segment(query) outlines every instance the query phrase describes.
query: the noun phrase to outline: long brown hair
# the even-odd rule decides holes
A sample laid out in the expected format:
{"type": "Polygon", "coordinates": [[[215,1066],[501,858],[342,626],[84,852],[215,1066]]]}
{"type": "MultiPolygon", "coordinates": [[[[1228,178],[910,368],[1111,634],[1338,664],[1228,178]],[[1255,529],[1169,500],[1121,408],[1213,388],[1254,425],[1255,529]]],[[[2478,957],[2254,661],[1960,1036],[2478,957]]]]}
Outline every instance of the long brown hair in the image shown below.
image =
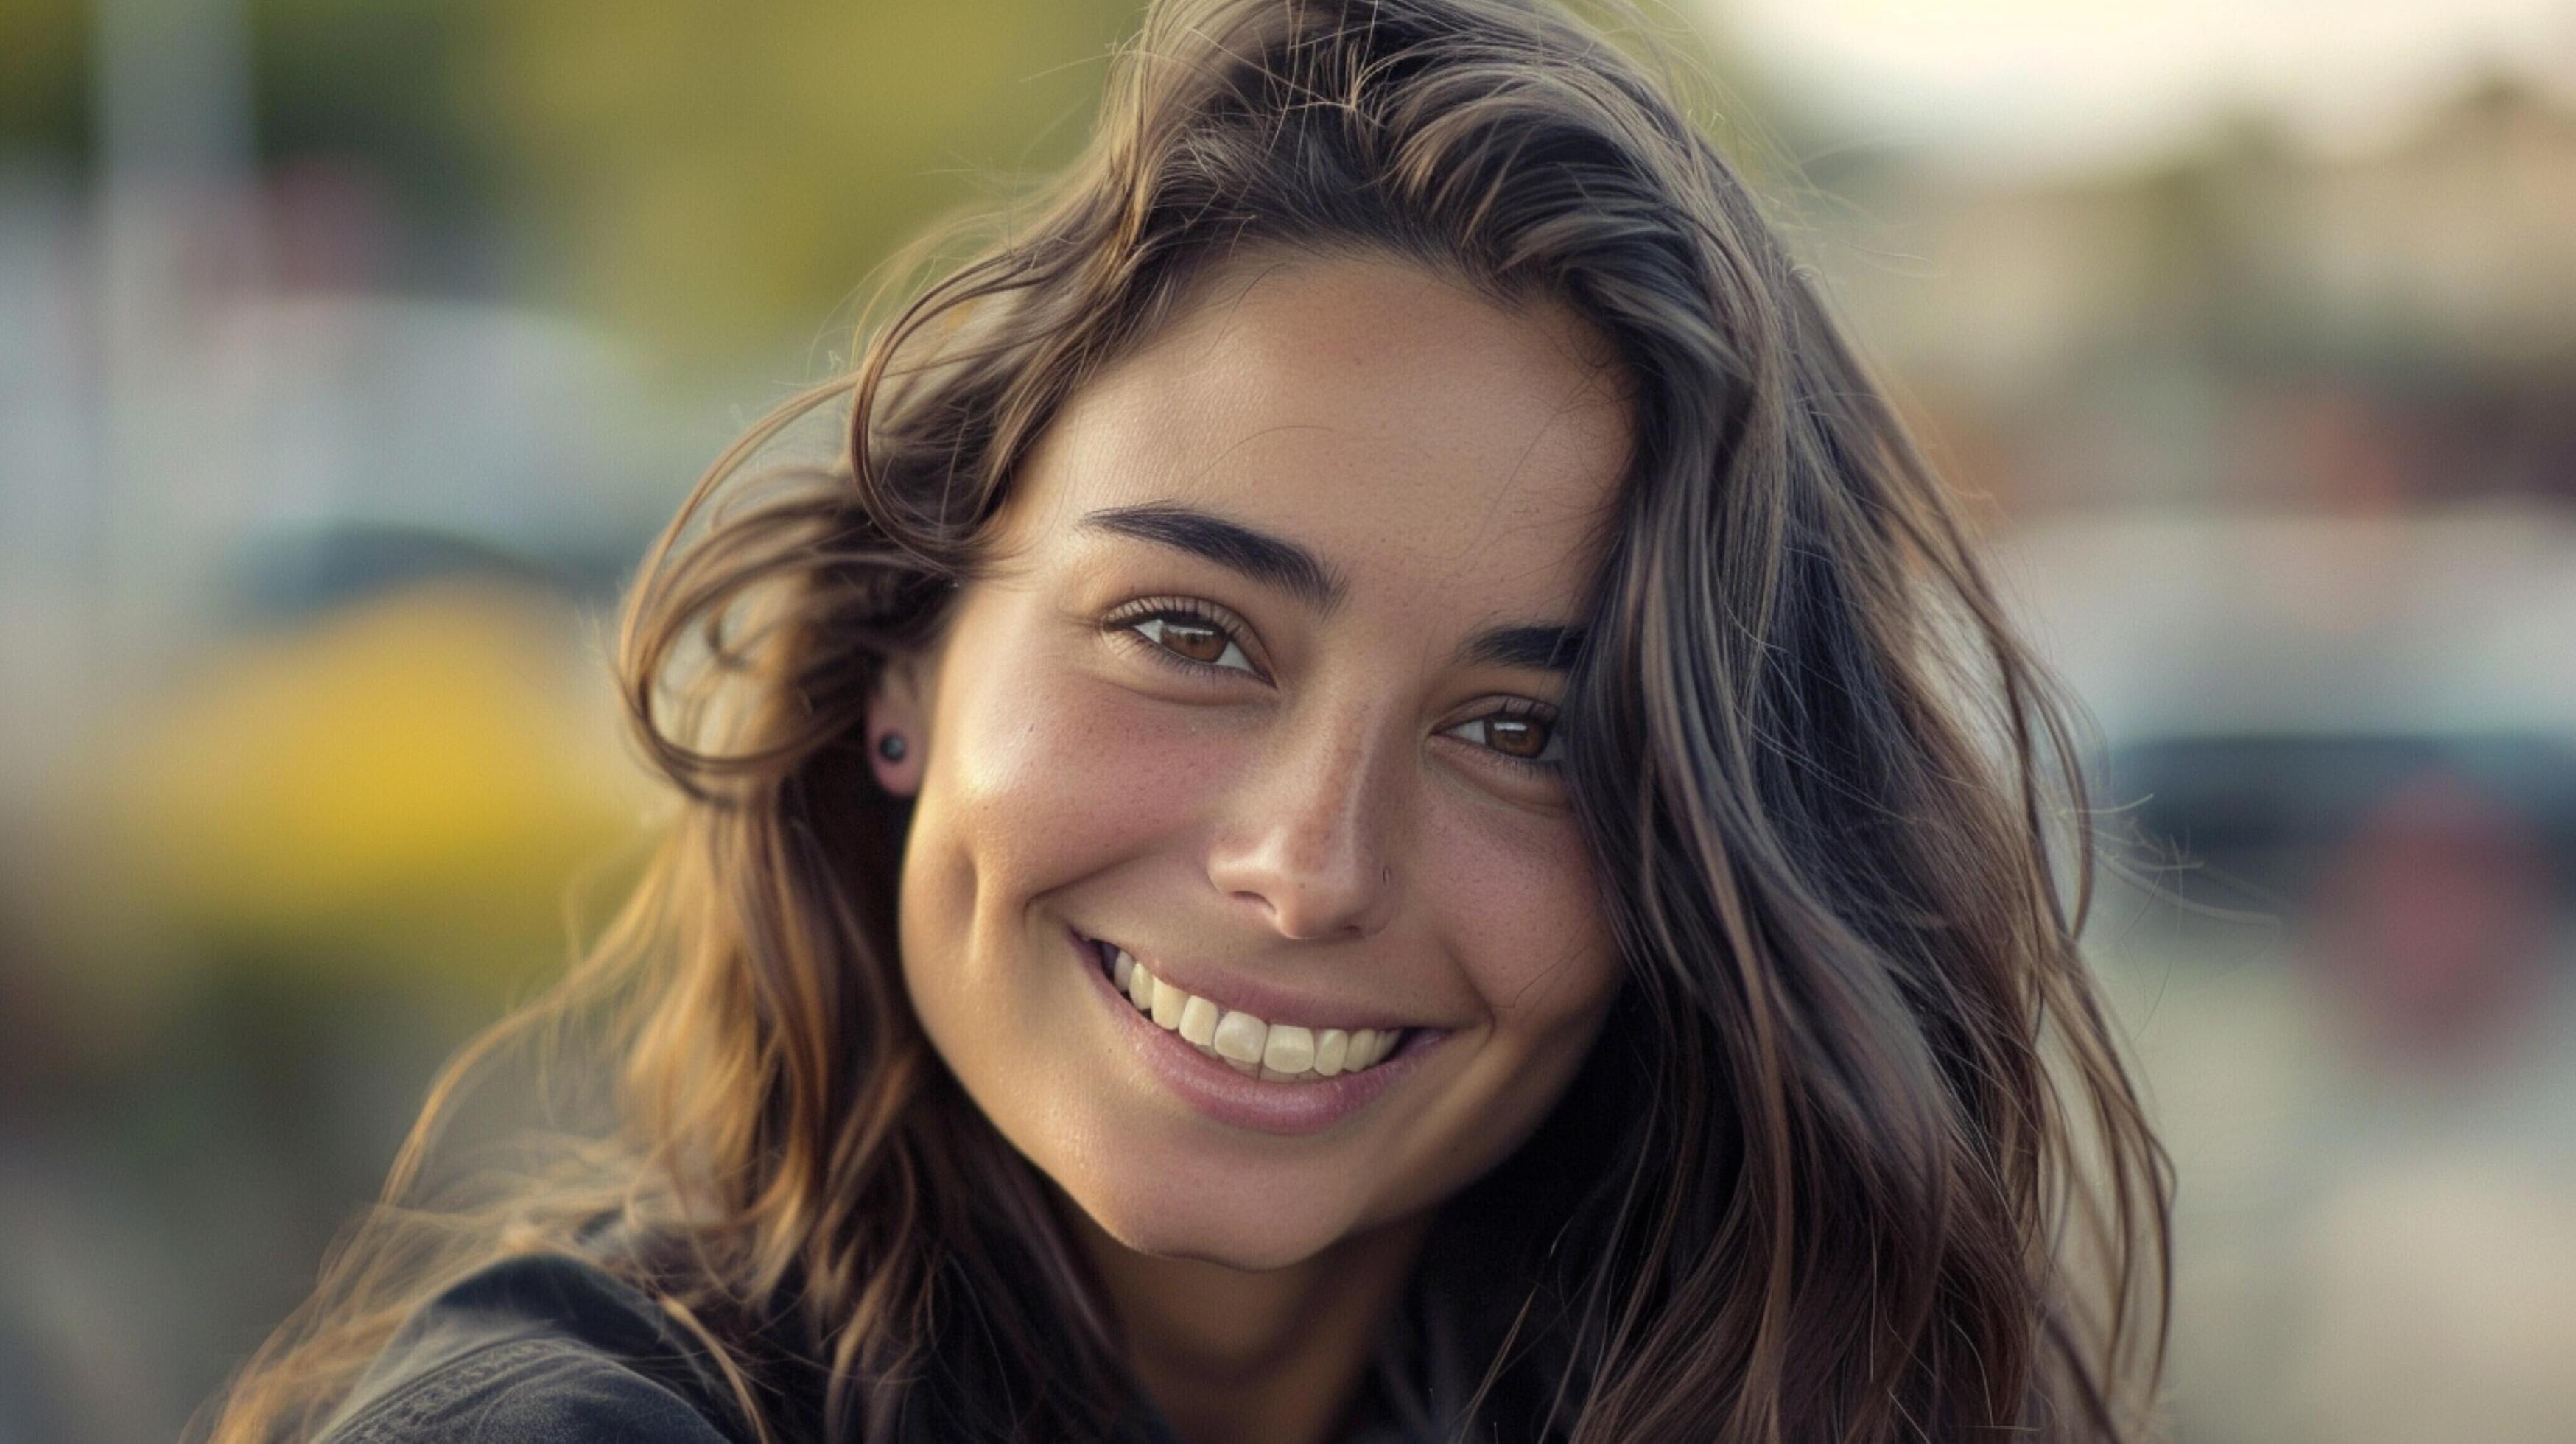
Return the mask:
{"type": "Polygon", "coordinates": [[[2123,1440],[2147,1429],[2166,1338],[2171,1180],[2078,947],[2099,857],[2075,728],[2082,717],[2010,630],[1954,504],[1734,167],[1688,118],[1680,69],[1533,0],[1154,0],[1084,154],[942,274],[935,236],[893,277],[856,369],[781,406],[717,461],[646,561],[625,601],[617,663],[634,734],[679,801],[640,886],[560,985],[476,1040],[443,1071],[375,1210],[332,1253],[322,1287],[236,1378],[213,1436],[238,1441],[310,1430],[407,1311],[465,1269],[527,1246],[580,1247],[603,1214],[658,1242],[607,1257],[711,1349],[760,1435],[889,1438],[934,1419],[954,1438],[1095,1438],[1133,1398],[1114,1318],[1034,1172],[972,1107],[927,1043],[900,982],[892,908],[909,805],[878,790],[861,755],[864,707],[885,663],[930,641],[986,564],[987,525],[1029,448],[1076,387],[1183,309],[1212,264],[1252,250],[1393,255],[1473,285],[1502,304],[1558,297],[1612,340],[1632,378],[1636,450],[1565,709],[1571,793],[1626,970],[1609,1027],[1548,1125],[1445,1208],[1425,1274],[1474,1253],[1445,1285],[1477,1298],[1479,1386],[1459,1417],[1476,1437],[1612,1440],[1944,1440],[1992,1430],[2123,1440]],[[420,1194],[426,1155],[469,1076],[515,1042],[568,1037],[577,1018],[616,1069],[613,1124],[474,1205],[420,1194]],[[782,431],[829,408],[844,430],[828,459],[764,461],[782,431]]]}

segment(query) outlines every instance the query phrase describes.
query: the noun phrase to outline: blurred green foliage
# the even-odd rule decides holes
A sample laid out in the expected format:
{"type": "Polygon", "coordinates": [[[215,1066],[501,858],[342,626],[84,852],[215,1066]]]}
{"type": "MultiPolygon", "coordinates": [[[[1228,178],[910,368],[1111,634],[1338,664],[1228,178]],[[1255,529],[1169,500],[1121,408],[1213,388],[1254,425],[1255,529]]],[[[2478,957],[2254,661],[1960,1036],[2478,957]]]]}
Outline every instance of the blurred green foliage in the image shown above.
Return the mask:
{"type": "MultiPolygon", "coordinates": [[[[719,363],[818,338],[813,330],[852,294],[869,267],[936,212],[991,196],[995,181],[1060,163],[1088,134],[1110,51],[1142,14],[1136,0],[795,0],[744,7],[691,0],[369,0],[245,0],[258,149],[267,163],[319,158],[369,171],[421,227],[503,226],[504,287],[570,304],[687,358],[719,363]]],[[[0,148],[53,150],[89,162],[90,12],[74,0],[10,0],[0,7],[0,54],[9,58],[0,96],[0,148]]]]}
{"type": "MultiPolygon", "coordinates": [[[[646,341],[659,355],[711,374],[793,349],[845,350],[856,298],[873,267],[935,214],[988,200],[1071,156],[1090,132],[1110,52],[1136,30],[1144,0],[791,0],[736,6],[691,0],[184,0],[244,7],[256,147],[266,165],[316,160],[361,170],[400,206],[403,230],[432,236],[413,263],[453,271],[460,251],[479,258],[481,283],[576,309],[646,341]]],[[[0,151],[34,148],[90,162],[91,7],[72,0],[0,2],[0,151]]],[[[1754,120],[1784,113],[1683,8],[1647,5],[1648,24],[1721,87],[1697,108],[1756,174],[1777,166],[1754,120]]]]}
{"type": "Polygon", "coordinates": [[[628,6],[494,5],[488,35],[458,74],[457,112],[480,118],[567,265],[576,265],[581,298],[618,317],[729,350],[814,325],[931,212],[988,195],[993,174],[1050,167],[1081,145],[1099,94],[1109,48],[1134,24],[1138,7],[1124,0],[946,0],[939,5],[802,1],[747,7],[651,1],[628,6]]]}
{"type": "Polygon", "coordinates": [[[86,79],[90,64],[86,7],[77,0],[7,0],[0,4],[0,159],[15,151],[51,151],[78,161],[87,157],[90,141],[86,79]]]}

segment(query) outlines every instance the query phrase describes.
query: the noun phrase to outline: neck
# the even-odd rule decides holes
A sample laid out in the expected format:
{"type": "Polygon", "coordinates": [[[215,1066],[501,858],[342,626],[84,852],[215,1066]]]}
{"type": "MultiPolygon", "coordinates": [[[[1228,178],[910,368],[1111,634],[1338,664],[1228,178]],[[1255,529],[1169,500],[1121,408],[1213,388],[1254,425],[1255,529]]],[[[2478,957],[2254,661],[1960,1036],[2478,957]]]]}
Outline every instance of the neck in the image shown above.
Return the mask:
{"type": "Polygon", "coordinates": [[[1101,1277],[1125,1330],[1129,1364],[1150,1397],[1186,1444],[1325,1444],[1359,1392],[1378,1332],[1399,1301],[1427,1234],[1430,1212],[1342,1240],[1316,1256],[1285,1268],[1252,1273],[1205,1261],[1154,1257],[1121,1245],[1076,1205],[1065,1209],[1101,1277]]]}

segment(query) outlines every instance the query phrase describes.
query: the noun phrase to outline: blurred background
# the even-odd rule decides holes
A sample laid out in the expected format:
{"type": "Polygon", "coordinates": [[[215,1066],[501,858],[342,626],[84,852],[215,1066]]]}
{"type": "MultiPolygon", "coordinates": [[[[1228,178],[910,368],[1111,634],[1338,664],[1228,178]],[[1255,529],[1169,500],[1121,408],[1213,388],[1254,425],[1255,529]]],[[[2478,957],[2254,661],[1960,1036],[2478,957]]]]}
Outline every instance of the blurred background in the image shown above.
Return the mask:
{"type": "MultiPolygon", "coordinates": [[[[1080,143],[1132,0],[688,4],[680,0],[0,0],[0,1441],[165,1438],[308,1288],[325,1242],[377,1185],[437,1063],[465,1034],[544,982],[613,899],[657,804],[621,744],[603,656],[618,585],[700,470],[751,416],[847,363],[857,300],[877,263],[928,219],[1058,163],[1080,143]]],[[[2188,861],[2163,898],[2111,884],[2089,933],[2181,1173],[2172,1417],[2177,1440],[2576,1440],[2576,335],[2576,4],[2568,0],[1950,0],[1678,0],[1674,15],[1731,99],[1707,121],[1771,196],[1990,534],[2015,606],[2100,722],[2105,804],[2188,861]]]]}

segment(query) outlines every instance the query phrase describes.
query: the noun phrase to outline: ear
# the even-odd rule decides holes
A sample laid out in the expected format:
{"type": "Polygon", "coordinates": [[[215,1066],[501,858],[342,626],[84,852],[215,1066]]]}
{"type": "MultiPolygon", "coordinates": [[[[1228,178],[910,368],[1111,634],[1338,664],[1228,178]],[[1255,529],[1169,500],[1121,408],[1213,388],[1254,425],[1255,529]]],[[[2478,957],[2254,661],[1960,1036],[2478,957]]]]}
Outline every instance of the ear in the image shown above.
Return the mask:
{"type": "Polygon", "coordinates": [[[871,768],[880,786],[894,797],[916,796],[922,780],[928,733],[925,693],[921,683],[922,664],[918,658],[908,655],[890,658],[881,671],[871,696],[866,719],[864,742],[871,768]],[[887,757],[888,737],[899,738],[900,757],[887,757]]]}

